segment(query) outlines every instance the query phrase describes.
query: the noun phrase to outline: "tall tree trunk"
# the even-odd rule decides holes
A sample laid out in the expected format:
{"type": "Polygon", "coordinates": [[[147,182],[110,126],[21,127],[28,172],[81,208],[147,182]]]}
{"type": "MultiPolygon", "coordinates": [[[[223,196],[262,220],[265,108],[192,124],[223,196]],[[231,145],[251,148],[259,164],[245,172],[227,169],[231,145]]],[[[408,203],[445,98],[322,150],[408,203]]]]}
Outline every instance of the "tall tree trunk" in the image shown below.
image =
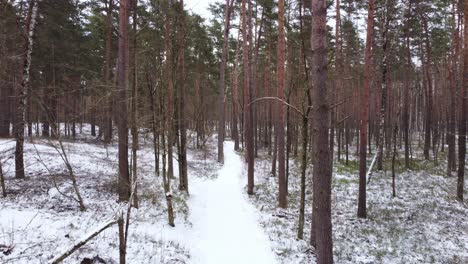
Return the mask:
{"type": "Polygon", "coordinates": [[[223,145],[225,134],[225,71],[228,48],[229,35],[230,23],[230,19],[233,0],[226,0],[224,23],[223,40],[223,46],[221,60],[220,68],[219,89],[218,101],[219,105],[218,135],[218,162],[224,163],[223,145]]]}
{"type": "Polygon", "coordinates": [[[118,138],[119,178],[119,201],[128,201],[130,194],[130,182],[128,158],[128,122],[127,99],[128,79],[129,71],[128,67],[129,63],[129,40],[128,36],[129,24],[129,12],[130,0],[120,0],[119,21],[118,57],[117,86],[118,90],[117,95],[118,100],[117,104],[118,138]]]}
{"type": "Polygon", "coordinates": [[[410,169],[410,140],[409,136],[410,122],[410,111],[409,106],[410,102],[411,72],[410,74],[412,68],[411,55],[410,39],[409,35],[410,31],[410,25],[409,23],[411,15],[411,7],[412,1],[408,1],[409,7],[408,5],[406,24],[404,34],[405,34],[406,54],[406,68],[407,68],[406,72],[405,81],[404,100],[403,121],[405,152],[405,165],[406,169],[410,169]]]}
{"type": "Polygon", "coordinates": [[[185,17],[184,4],[183,0],[180,0],[179,5],[179,25],[178,44],[179,48],[178,61],[178,69],[179,77],[177,82],[179,86],[177,90],[179,94],[179,120],[178,118],[180,141],[180,148],[178,157],[179,159],[179,190],[188,192],[188,185],[187,162],[187,136],[186,131],[185,108],[185,17]]]}
{"type": "Polygon", "coordinates": [[[388,43],[388,38],[387,36],[390,19],[389,14],[388,2],[386,2],[386,16],[383,18],[384,20],[382,32],[382,53],[383,53],[381,69],[382,69],[381,97],[380,112],[380,120],[378,130],[378,141],[377,168],[379,171],[383,170],[383,158],[385,123],[387,107],[387,71],[388,43]]]}
{"type": "Polygon", "coordinates": [[[464,8],[464,49],[464,53],[463,80],[463,84],[461,88],[461,96],[460,115],[459,130],[458,145],[459,149],[458,158],[458,174],[457,193],[457,197],[459,201],[463,202],[465,165],[466,151],[466,139],[467,135],[466,126],[466,121],[468,109],[467,105],[468,97],[467,93],[468,85],[468,18],[468,4],[465,3],[464,8]]]}
{"type": "Polygon", "coordinates": [[[314,51],[312,55],[312,64],[313,100],[313,111],[314,141],[316,145],[313,152],[313,217],[315,220],[314,232],[315,236],[317,263],[322,264],[333,264],[332,228],[331,213],[331,186],[332,170],[330,160],[330,150],[328,145],[329,135],[329,119],[330,107],[328,103],[327,76],[327,43],[326,39],[327,31],[326,4],[326,0],[312,0],[312,50],[314,51]]]}
{"type": "Polygon", "coordinates": [[[25,44],[23,63],[23,71],[22,82],[20,87],[17,117],[15,129],[16,146],[15,153],[15,177],[19,179],[25,178],[24,167],[24,133],[26,109],[26,98],[28,98],[30,77],[31,60],[31,56],[33,49],[33,39],[38,7],[38,1],[34,0],[30,0],[28,14],[26,21],[26,26],[27,40],[25,44]]]}
{"type": "Polygon", "coordinates": [[[173,91],[172,74],[172,50],[170,46],[172,15],[172,0],[165,4],[167,5],[166,11],[165,32],[165,49],[166,53],[165,64],[166,90],[166,117],[165,128],[167,135],[167,173],[163,171],[163,182],[168,210],[168,224],[174,227],[174,218],[172,204],[172,194],[170,184],[170,182],[173,177],[173,135],[174,131],[173,124],[173,102],[172,95],[173,91]]]}
{"type": "Polygon", "coordinates": [[[132,175],[131,182],[132,186],[135,185],[133,197],[133,203],[136,208],[140,207],[138,206],[137,186],[137,172],[138,164],[137,160],[138,140],[138,84],[138,80],[137,47],[138,43],[137,42],[138,9],[138,0],[133,0],[133,64],[133,72],[132,95],[131,105],[132,117],[132,125],[131,129],[132,139],[132,175]]]}
{"type": "Polygon", "coordinates": [[[426,62],[425,73],[423,77],[426,82],[426,99],[425,126],[424,149],[424,156],[426,160],[429,160],[429,154],[431,143],[431,133],[433,124],[432,111],[433,102],[432,101],[432,93],[431,62],[431,49],[430,38],[428,28],[428,23],[426,17],[422,16],[424,31],[425,38],[426,58],[426,62]]]}
{"type": "MultiPolygon", "coordinates": [[[[340,0],[336,0],[336,8],[335,31],[335,35],[336,39],[335,46],[335,54],[336,58],[335,63],[335,69],[336,75],[335,79],[334,96],[335,100],[336,100],[338,92],[342,90],[343,82],[342,83],[343,67],[342,39],[341,32],[341,17],[340,0]]],[[[336,116],[338,112],[338,107],[331,110],[331,126],[332,124],[330,139],[330,159],[331,165],[333,168],[334,139],[334,134],[336,122],[336,116]]],[[[340,150],[341,143],[337,144],[340,150]]],[[[338,154],[338,159],[340,158],[340,154],[338,154]]],[[[340,143],[340,136],[338,136],[339,141],[340,143]]]]}
{"type": "Polygon", "coordinates": [[[233,74],[232,81],[232,102],[233,116],[232,133],[232,137],[234,141],[234,150],[238,151],[239,149],[239,135],[238,120],[239,116],[238,87],[238,78],[239,74],[238,63],[239,59],[240,41],[240,32],[238,32],[238,36],[236,45],[235,58],[233,74]]]}
{"type": "Polygon", "coordinates": [[[248,31],[248,24],[246,23],[251,23],[250,19],[248,19],[246,9],[247,0],[242,0],[241,13],[242,11],[242,25],[243,47],[243,72],[244,70],[243,79],[244,101],[244,124],[245,142],[247,151],[248,175],[248,189],[247,191],[249,195],[253,195],[254,181],[254,152],[253,131],[253,127],[252,108],[250,105],[250,71],[249,62],[248,31]]]}
{"type": "Polygon", "coordinates": [[[455,0],[452,3],[452,10],[453,14],[452,16],[453,22],[452,20],[453,41],[452,46],[453,54],[451,57],[451,65],[449,69],[449,88],[450,90],[448,112],[448,128],[447,135],[448,153],[447,157],[448,161],[447,170],[447,175],[451,176],[453,171],[456,171],[456,155],[455,151],[456,139],[455,135],[456,131],[456,87],[458,83],[458,73],[459,39],[459,32],[458,25],[456,25],[456,17],[455,12],[457,4],[455,0]]]}
{"type": "MultiPolygon", "coordinates": [[[[284,104],[280,101],[277,105],[277,119],[276,126],[278,153],[278,168],[279,190],[279,194],[278,199],[280,208],[287,208],[287,193],[285,169],[285,153],[284,116],[284,104]]],[[[277,58],[277,96],[279,99],[284,101],[284,90],[285,78],[284,80],[285,70],[284,66],[285,60],[285,43],[284,20],[284,0],[279,0],[278,27],[278,35],[277,58]]]]}
{"type": "Polygon", "coordinates": [[[372,51],[374,30],[374,0],[369,0],[368,5],[367,32],[365,56],[365,70],[363,91],[362,94],[360,124],[359,165],[359,189],[358,210],[357,214],[359,218],[367,218],[366,203],[366,176],[367,154],[366,148],[367,144],[367,139],[369,119],[369,98],[371,78],[372,51]]]}
{"type": "MultiPolygon", "coordinates": [[[[105,66],[104,70],[106,90],[113,90],[110,88],[111,84],[110,77],[111,69],[111,65],[112,33],[113,29],[112,22],[113,0],[108,0],[107,3],[106,25],[105,60],[105,66]]],[[[105,100],[107,107],[104,111],[103,126],[104,143],[109,144],[112,138],[112,123],[113,93],[109,93],[105,100]]]]}

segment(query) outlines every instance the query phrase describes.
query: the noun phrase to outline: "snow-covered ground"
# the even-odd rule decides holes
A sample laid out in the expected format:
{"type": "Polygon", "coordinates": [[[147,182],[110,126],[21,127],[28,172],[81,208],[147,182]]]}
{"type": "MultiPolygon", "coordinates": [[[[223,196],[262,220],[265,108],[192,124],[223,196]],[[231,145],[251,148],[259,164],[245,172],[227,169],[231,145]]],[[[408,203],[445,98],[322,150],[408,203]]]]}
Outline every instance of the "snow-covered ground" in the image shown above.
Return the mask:
{"type": "MultiPolygon", "coordinates": [[[[215,160],[212,139],[208,142],[206,150],[189,150],[189,179],[190,197],[177,191],[177,180],[173,179],[174,204],[176,219],[176,228],[171,227],[167,224],[163,191],[160,177],[154,176],[154,157],[150,141],[141,139],[142,145],[139,151],[139,187],[140,208],[132,211],[127,257],[128,263],[192,263],[196,264],[223,263],[276,263],[275,255],[270,247],[270,242],[258,222],[257,210],[249,202],[243,190],[243,164],[239,155],[234,152],[232,143],[226,142],[225,164],[221,167],[215,160]]],[[[90,137],[81,135],[78,142],[64,142],[66,151],[74,170],[87,210],[80,213],[78,205],[73,199],[61,195],[73,196],[71,187],[64,164],[57,150],[57,142],[40,139],[25,144],[25,163],[28,179],[14,180],[13,140],[0,140],[0,149],[9,197],[0,199],[0,244],[14,247],[9,255],[0,254],[0,263],[46,263],[65,251],[78,240],[116,215],[125,204],[118,204],[116,192],[117,150],[115,144],[107,146],[97,144],[90,137]]],[[[107,263],[118,263],[118,229],[114,226],[106,230],[68,258],[64,263],[78,263],[85,258],[101,259],[107,263]]],[[[175,158],[175,174],[178,174],[175,158]]]]}
{"type": "MultiPolygon", "coordinates": [[[[296,240],[299,198],[298,164],[293,157],[290,161],[289,194],[289,209],[277,210],[277,179],[270,176],[271,158],[261,152],[256,164],[256,194],[250,197],[246,193],[246,173],[241,154],[234,152],[232,142],[225,142],[225,164],[221,166],[216,161],[215,138],[210,138],[203,150],[189,149],[189,196],[177,190],[177,178],[172,180],[176,227],[170,227],[167,223],[166,205],[160,177],[154,176],[154,157],[151,138],[146,135],[141,135],[138,166],[140,209],[132,209],[127,255],[128,263],[192,263],[196,264],[225,263],[287,263],[314,263],[313,251],[308,244],[311,214],[311,193],[307,193],[305,240],[296,240]]],[[[417,161],[415,171],[397,171],[397,198],[391,198],[391,178],[389,172],[375,174],[368,188],[368,220],[356,219],[357,190],[358,184],[356,161],[353,157],[349,165],[336,162],[333,178],[333,228],[335,263],[468,263],[468,208],[454,200],[456,179],[442,176],[444,164],[435,167],[431,162],[417,161]]],[[[67,249],[85,235],[114,217],[125,204],[117,204],[117,147],[115,143],[105,146],[89,136],[89,127],[85,126],[77,141],[64,140],[64,146],[74,170],[87,210],[80,213],[78,204],[70,198],[73,194],[67,170],[56,149],[57,143],[42,138],[25,144],[26,180],[14,180],[13,140],[0,140],[0,153],[6,178],[8,198],[0,198],[0,245],[15,246],[9,255],[0,254],[0,263],[46,263],[67,249]]],[[[85,258],[99,258],[108,263],[118,263],[118,229],[114,226],[106,230],[69,257],[64,263],[79,263],[85,258]]],[[[174,159],[175,176],[178,168],[174,159]]],[[[308,181],[309,185],[311,168],[309,168],[308,181]]]]}
{"type": "MultiPolygon", "coordinates": [[[[432,161],[415,160],[419,153],[415,153],[414,171],[404,171],[400,165],[396,175],[396,198],[392,198],[391,171],[374,174],[367,190],[368,219],[357,219],[358,177],[358,161],[353,158],[348,165],[335,161],[332,186],[332,207],[334,262],[339,263],[389,263],[468,263],[468,205],[456,202],[456,177],[445,177],[445,164],[441,163],[436,167],[432,161]]],[[[305,240],[296,240],[297,234],[300,192],[299,164],[295,159],[290,159],[289,194],[289,208],[285,210],[277,209],[277,199],[278,183],[276,178],[270,177],[271,165],[271,158],[262,153],[256,163],[256,195],[250,198],[261,212],[261,223],[265,228],[272,242],[272,246],[281,263],[313,263],[313,256],[307,242],[310,237],[312,193],[306,192],[306,209],[305,240]]],[[[308,168],[307,185],[311,184],[311,168],[308,168]]],[[[465,187],[465,197],[468,197],[468,192],[465,187]]],[[[468,179],[464,179],[467,187],[468,179]]],[[[387,164],[387,170],[391,164],[387,164]]]]}
{"type": "Polygon", "coordinates": [[[219,171],[217,180],[210,180],[194,184],[191,190],[190,208],[192,213],[190,219],[193,219],[193,234],[192,238],[193,263],[208,264],[216,264],[220,263],[231,264],[243,263],[274,264],[276,260],[270,246],[270,242],[257,221],[256,210],[247,200],[243,189],[244,181],[240,182],[245,167],[239,155],[233,151],[234,146],[233,142],[225,142],[225,163],[219,171]]]}

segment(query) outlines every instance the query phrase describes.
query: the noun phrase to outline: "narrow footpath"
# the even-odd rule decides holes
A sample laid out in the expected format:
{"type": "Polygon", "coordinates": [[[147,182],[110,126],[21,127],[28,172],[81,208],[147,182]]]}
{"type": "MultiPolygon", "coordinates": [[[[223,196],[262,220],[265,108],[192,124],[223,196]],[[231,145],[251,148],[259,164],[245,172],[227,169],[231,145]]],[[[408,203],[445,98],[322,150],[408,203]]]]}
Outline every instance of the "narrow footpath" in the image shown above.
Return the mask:
{"type": "Polygon", "coordinates": [[[275,264],[276,260],[270,246],[270,242],[257,221],[256,210],[252,204],[248,201],[243,188],[246,182],[244,174],[244,164],[240,157],[234,150],[234,143],[229,141],[224,144],[225,163],[218,173],[217,180],[197,181],[191,185],[190,209],[191,208],[190,220],[193,224],[193,233],[190,238],[191,250],[191,260],[197,264],[275,264]]]}

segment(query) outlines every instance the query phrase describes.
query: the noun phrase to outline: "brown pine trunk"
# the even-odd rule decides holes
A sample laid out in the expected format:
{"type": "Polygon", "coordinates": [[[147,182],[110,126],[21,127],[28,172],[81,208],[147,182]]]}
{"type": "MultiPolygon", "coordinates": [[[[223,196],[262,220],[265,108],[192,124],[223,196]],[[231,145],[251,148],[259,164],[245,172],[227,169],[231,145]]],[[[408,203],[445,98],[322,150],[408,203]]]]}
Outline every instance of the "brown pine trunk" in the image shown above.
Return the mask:
{"type": "Polygon", "coordinates": [[[130,0],[121,0],[119,14],[119,29],[118,52],[117,88],[117,97],[118,99],[116,104],[118,113],[117,117],[118,125],[118,138],[119,182],[119,201],[128,201],[130,194],[130,182],[128,158],[128,122],[127,99],[128,79],[129,69],[128,71],[129,59],[129,40],[128,36],[129,18],[129,8],[130,0]]]}
{"type": "Polygon", "coordinates": [[[178,73],[179,77],[177,78],[178,108],[178,118],[177,122],[178,126],[180,140],[179,143],[178,162],[179,168],[179,190],[188,192],[187,158],[187,136],[186,131],[185,108],[185,16],[184,5],[183,0],[180,0],[178,7],[179,19],[178,40],[178,73]]]}
{"type": "Polygon", "coordinates": [[[406,169],[410,169],[410,140],[409,135],[410,123],[410,112],[409,108],[410,100],[410,92],[409,94],[411,83],[411,71],[412,67],[410,46],[409,30],[410,32],[409,23],[409,19],[411,15],[411,5],[412,1],[409,1],[409,4],[407,12],[407,17],[405,30],[406,58],[407,59],[406,64],[406,68],[407,68],[406,72],[405,83],[404,97],[403,124],[404,134],[405,156],[405,165],[406,169]]]}
{"type": "Polygon", "coordinates": [[[455,24],[456,19],[455,12],[455,8],[456,4],[454,0],[452,4],[453,5],[452,9],[453,13],[452,17],[453,21],[452,23],[453,33],[453,48],[454,52],[451,59],[452,60],[451,65],[449,69],[449,91],[448,122],[448,129],[446,138],[448,146],[448,153],[447,157],[448,161],[447,171],[447,175],[451,176],[453,171],[456,171],[456,155],[455,151],[456,139],[455,135],[456,131],[456,90],[458,75],[458,66],[459,36],[459,32],[458,25],[455,24]]]}
{"type": "Polygon", "coordinates": [[[243,47],[243,63],[244,73],[243,77],[244,103],[244,125],[245,141],[247,152],[246,154],[248,163],[248,189],[247,191],[249,195],[253,195],[254,181],[254,151],[253,132],[253,128],[252,107],[249,105],[251,100],[250,95],[250,76],[249,57],[248,36],[248,24],[246,23],[251,23],[250,19],[248,19],[246,9],[247,0],[242,0],[242,25],[243,47]]]}
{"type": "Polygon", "coordinates": [[[316,246],[317,263],[322,264],[333,264],[332,228],[331,215],[331,186],[332,170],[330,160],[330,151],[328,143],[329,137],[329,119],[330,107],[328,103],[327,76],[327,49],[326,34],[327,30],[326,5],[326,0],[312,0],[312,50],[314,51],[312,55],[312,69],[311,73],[313,86],[313,118],[314,134],[313,134],[315,145],[313,153],[313,217],[315,220],[314,230],[316,246]]]}
{"type": "Polygon", "coordinates": [[[225,134],[225,75],[226,61],[227,57],[230,25],[230,19],[233,0],[226,0],[224,23],[223,40],[223,46],[221,60],[220,69],[219,88],[218,105],[219,103],[218,135],[218,162],[224,163],[224,157],[223,146],[225,134]]]}
{"type": "MultiPolygon", "coordinates": [[[[278,199],[280,208],[287,208],[287,193],[285,169],[285,152],[284,117],[284,104],[280,102],[276,105],[277,109],[277,114],[276,131],[277,136],[278,166],[279,194],[278,199]]],[[[284,86],[285,78],[284,80],[285,70],[284,66],[285,60],[285,43],[284,20],[284,0],[279,0],[278,27],[278,35],[277,58],[277,97],[282,100],[284,100],[284,86]]]]}
{"type": "MultiPolygon", "coordinates": [[[[112,90],[110,86],[111,86],[110,76],[111,70],[111,46],[113,26],[112,25],[113,0],[108,0],[107,4],[106,25],[105,63],[105,67],[104,72],[105,76],[105,83],[107,90],[112,90]]],[[[104,110],[103,127],[104,143],[109,144],[112,138],[112,119],[113,97],[110,92],[106,99],[107,108],[104,110]]]]}
{"type": "MultiPolygon", "coordinates": [[[[342,81],[343,69],[342,39],[341,34],[341,19],[340,0],[336,0],[336,10],[335,33],[336,40],[335,45],[335,54],[336,58],[335,63],[335,70],[336,74],[334,92],[333,90],[335,100],[338,101],[339,91],[341,91],[343,85],[342,81]]],[[[331,165],[333,168],[333,161],[335,134],[336,121],[336,117],[338,113],[338,106],[331,110],[331,124],[330,143],[330,159],[331,165]]],[[[341,145],[340,134],[338,136],[338,161],[340,158],[340,150],[341,145]]]]}
{"type": "Polygon", "coordinates": [[[139,207],[137,191],[137,175],[138,161],[137,157],[138,143],[138,86],[137,50],[138,52],[137,45],[138,45],[137,40],[138,9],[138,0],[133,0],[133,72],[132,95],[131,105],[132,121],[131,133],[132,137],[132,162],[131,166],[132,168],[131,183],[134,188],[133,201],[133,205],[137,208],[139,207]]]}
{"type": "Polygon", "coordinates": [[[374,0],[369,0],[368,7],[367,32],[365,56],[365,66],[364,85],[362,94],[360,124],[359,164],[359,186],[358,209],[357,216],[360,218],[367,218],[366,205],[366,176],[367,154],[366,148],[367,144],[369,117],[369,100],[372,57],[372,53],[374,25],[374,0]]]}
{"type": "Polygon", "coordinates": [[[461,98],[460,113],[459,132],[458,143],[459,150],[458,161],[458,174],[457,193],[457,197],[460,202],[463,202],[464,196],[464,182],[466,150],[466,139],[467,135],[466,126],[466,121],[468,109],[467,105],[468,103],[467,91],[468,87],[468,18],[468,4],[465,4],[464,9],[464,18],[465,16],[464,25],[464,53],[463,60],[464,58],[463,75],[463,83],[460,94],[461,98]]]}
{"type": "Polygon", "coordinates": [[[424,151],[424,156],[426,160],[429,160],[429,153],[431,145],[431,134],[433,125],[432,110],[433,103],[432,100],[432,89],[431,66],[431,51],[430,38],[428,28],[428,23],[426,17],[422,16],[424,30],[425,40],[426,62],[425,73],[423,77],[426,82],[426,91],[425,124],[424,151]]]}
{"type": "Polygon", "coordinates": [[[238,125],[239,127],[238,120],[239,116],[238,87],[238,78],[239,74],[238,65],[240,45],[240,32],[238,32],[238,36],[237,40],[235,56],[234,69],[232,75],[232,106],[233,112],[232,137],[234,141],[234,150],[238,151],[239,149],[239,132],[238,125]]]}
{"type": "MultiPolygon", "coordinates": [[[[165,168],[163,168],[163,182],[168,210],[168,225],[175,227],[172,203],[172,194],[170,184],[171,180],[173,177],[173,135],[174,131],[173,124],[173,102],[172,95],[173,91],[172,74],[172,50],[170,46],[172,10],[172,2],[168,4],[167,2],[165,28],[165,45],[166,57],[165,64],[166,90],[166,102],[165,128],[167,135],[167,173],[165,172],[165,168]]],[[[164,135],[162,137],[164,141],[164,135]]],[[[165,160],[163,160],[164,164],[165,160]]]]}

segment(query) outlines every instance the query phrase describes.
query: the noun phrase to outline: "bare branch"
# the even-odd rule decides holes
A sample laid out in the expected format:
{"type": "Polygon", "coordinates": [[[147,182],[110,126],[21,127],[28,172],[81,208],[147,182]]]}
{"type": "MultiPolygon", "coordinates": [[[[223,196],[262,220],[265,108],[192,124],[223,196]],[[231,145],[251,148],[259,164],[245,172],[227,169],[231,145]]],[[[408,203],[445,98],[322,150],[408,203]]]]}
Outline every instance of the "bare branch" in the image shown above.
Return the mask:
{"type": "Polygon", "coordinates": [[[248,104],[248,106],[252,105],[260,101],[267,100],[273,100],[278,101],[282,103],[288,107],[289,107],[294,110],[299,114],[302,116],[306,116],[305,115],[301,110],[294,106],[288,103],[284,100],[277,97],[260,97],[262,98],[258,98],[248,104]]]}

